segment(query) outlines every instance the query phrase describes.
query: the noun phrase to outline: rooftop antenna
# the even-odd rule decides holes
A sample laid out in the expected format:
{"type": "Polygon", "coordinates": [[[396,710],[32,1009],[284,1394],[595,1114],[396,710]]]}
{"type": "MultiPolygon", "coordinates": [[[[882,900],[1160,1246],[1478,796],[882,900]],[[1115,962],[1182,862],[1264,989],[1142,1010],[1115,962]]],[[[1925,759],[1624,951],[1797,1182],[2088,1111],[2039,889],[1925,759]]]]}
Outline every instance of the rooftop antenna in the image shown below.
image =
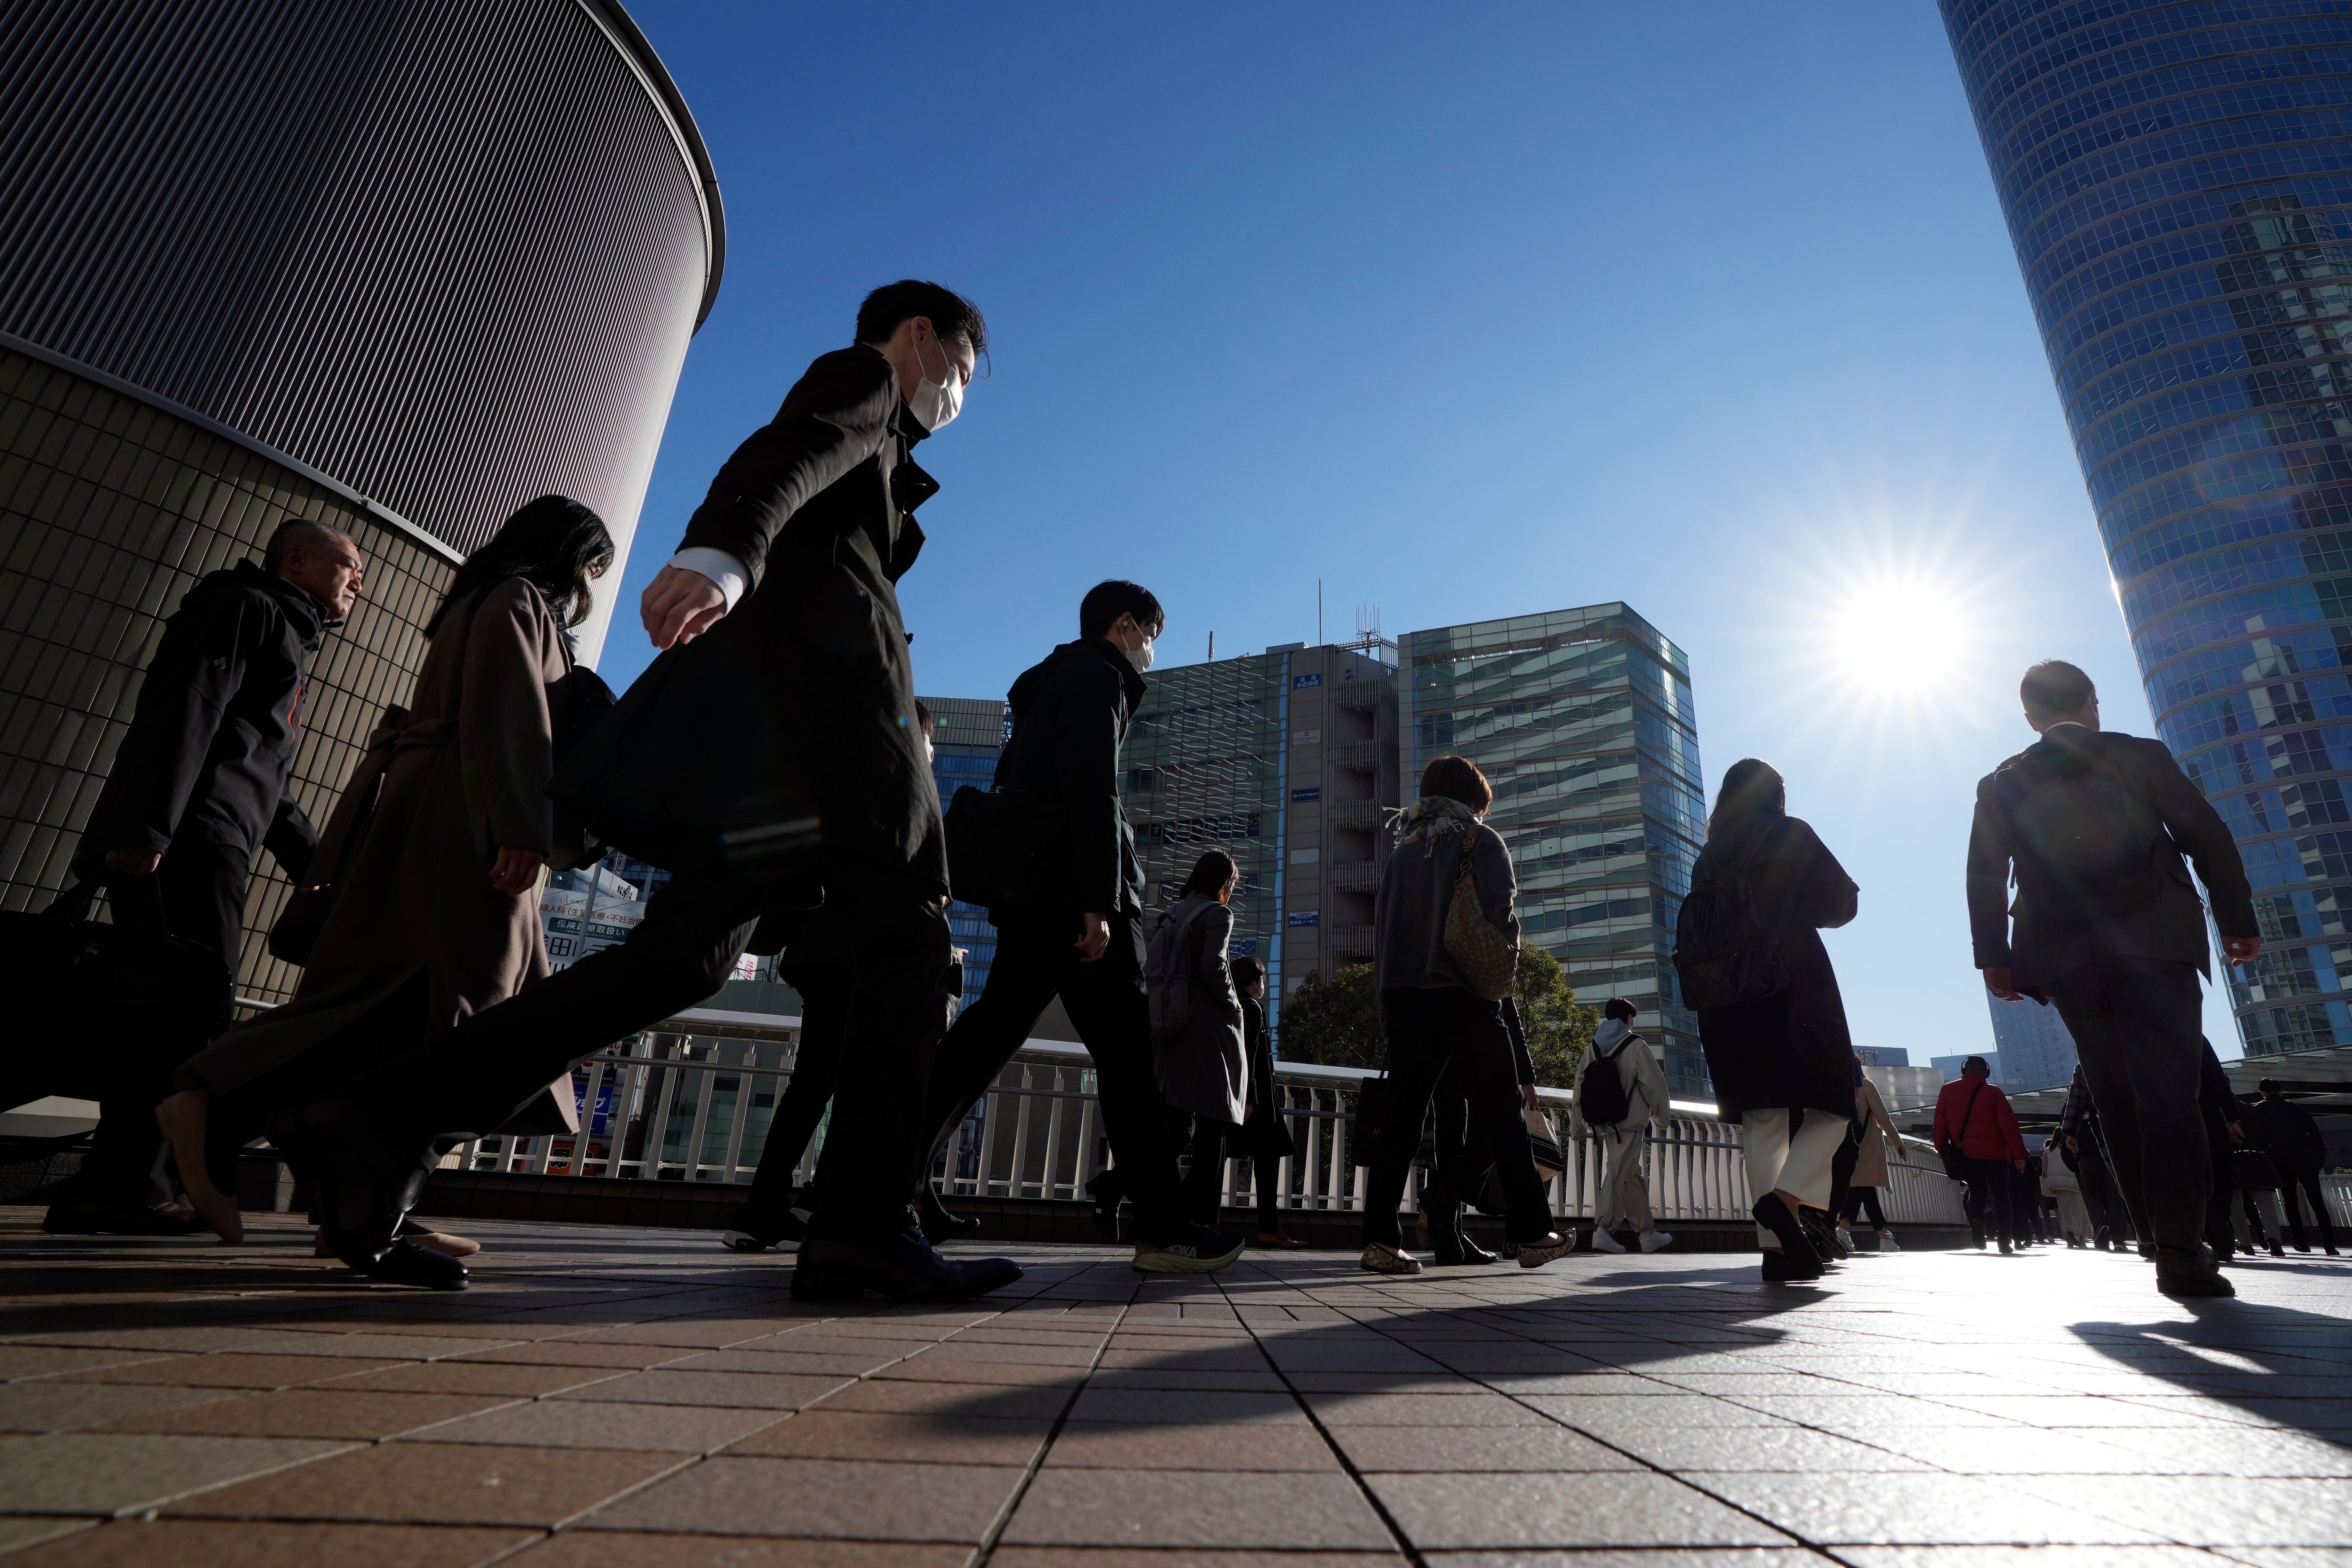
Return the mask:
{"type": "Polygon", "coordinates": [[[1323,581],[1318,579],[1318,605],[1317,644],[1319,647],[1324,645],[1324,638],[1323,581]]]}
{"type": "Polygon", "coordinates": [[[1207,662],[1213,662],[1215,658],[1214,647],[1214,633],[1212,629],[1208,635],[1207,662]]]}

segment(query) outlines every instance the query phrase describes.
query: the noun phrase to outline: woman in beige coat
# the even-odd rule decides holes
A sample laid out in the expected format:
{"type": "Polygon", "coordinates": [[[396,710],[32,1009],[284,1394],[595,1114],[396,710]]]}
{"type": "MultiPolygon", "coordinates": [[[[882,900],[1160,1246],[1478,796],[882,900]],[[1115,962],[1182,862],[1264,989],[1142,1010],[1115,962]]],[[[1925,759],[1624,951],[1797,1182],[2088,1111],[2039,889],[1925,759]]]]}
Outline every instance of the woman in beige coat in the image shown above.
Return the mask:
{"type": "Polygon", "coordinates": [[[195,1207],[225,1239],[242,1238],[235,1205],[210,1182],[204,1156],[208,1095],[252,1088],[266,1098],[265,1075],[337,1076],[390,1048],[408,1047],[503,1000],[550,973],[539,920],[539,884],[555,835],[551,804],[544,793],[554,763],[551,692],[572,669],[566,635],[591,609],[589,584],[610,565],[614,546],[593,510],[563,497],[545,497],[524,507],[463,564],[426,630],[431,643],[408,710],[390,707],[326,829],[312,866],[325,869],[335,892],[294,999],[229,1031],[185,1064],[158,1113],[195,1207]]]}
{"type": "Polygon", "coordinates": [[[1893,1125],[1880,1092],[1856,1063],[1854,1095],[1858,1152],[1843,1211],[1837,1217],[1838,1242],[1852,1251],[1853,1242],[1849,1227],[1866,1205],[1874,1229],[1880,1252],[1899,1251],[1881,1205],[1879,1193],[1891,1184],[1886,1153],[1890,1147],[1898,1160],[1909,1163],[1900,1132],[1893,1125]]]}

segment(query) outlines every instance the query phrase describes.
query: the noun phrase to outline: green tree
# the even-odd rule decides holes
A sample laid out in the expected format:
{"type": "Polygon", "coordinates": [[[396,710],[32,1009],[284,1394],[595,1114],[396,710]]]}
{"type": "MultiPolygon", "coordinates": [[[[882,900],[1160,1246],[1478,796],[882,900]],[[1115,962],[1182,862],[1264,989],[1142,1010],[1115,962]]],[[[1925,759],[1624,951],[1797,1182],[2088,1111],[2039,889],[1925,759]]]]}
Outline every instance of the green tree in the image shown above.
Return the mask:
{"type": "Polygon", "coordinates": [[[1513,988],[1538,1085],[1571,1089],[1581,1060],[1598,1028],[1601,1015],[1595,1006],[1580,1004],[1559,960],[1542,948],[1527,945],[1521,949],[1513,988]]]}
{"type": "Polygon", "coordinates": [[[1323,1065],[1377,1069],[1382,1063],[1385,1047],[1379,1022],[1372,966],[1369,962],[1342,966],[1330,979],[1311,972],[1281,1006],[1278,1042],[1282,1059],[1323,1065]]]}

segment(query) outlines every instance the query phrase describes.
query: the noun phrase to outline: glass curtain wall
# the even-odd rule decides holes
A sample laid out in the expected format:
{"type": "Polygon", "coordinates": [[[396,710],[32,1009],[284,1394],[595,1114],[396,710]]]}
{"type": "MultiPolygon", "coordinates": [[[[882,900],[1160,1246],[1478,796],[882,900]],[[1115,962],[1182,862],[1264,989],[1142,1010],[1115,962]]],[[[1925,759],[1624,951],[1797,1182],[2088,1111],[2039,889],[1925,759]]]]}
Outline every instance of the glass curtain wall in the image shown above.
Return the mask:
{"type": "Polygon", "coordinates": [[[2158,733],[2234,829],[2253,880],[2267,952],[2231,985],[2246,1051],[2257,1055],[2352,1040],[2346,985],[2352,965],[2352,817],[2344,789],[2352,765],[2352,14],[2322,0],[2057,6],[2043,0],[1941,0],[1943,15],[2084,476],[2158,733]]]}

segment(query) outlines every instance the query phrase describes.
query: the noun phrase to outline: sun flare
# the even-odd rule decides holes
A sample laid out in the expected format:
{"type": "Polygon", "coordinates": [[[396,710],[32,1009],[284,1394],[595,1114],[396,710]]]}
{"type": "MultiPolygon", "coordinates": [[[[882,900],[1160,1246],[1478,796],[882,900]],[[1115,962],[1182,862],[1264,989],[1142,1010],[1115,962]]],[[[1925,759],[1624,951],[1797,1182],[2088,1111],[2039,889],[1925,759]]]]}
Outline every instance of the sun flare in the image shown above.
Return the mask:
{"type": "Polygon", "coordinates": [[[1824,627],[1838,680],[1859,694],[1884,703],[1917,702],[1949,695],[1968,672],[1979,631],[1965,595],[1927,575],[1875,575],[1843,585],[1830,605],[1824,627]]]}

